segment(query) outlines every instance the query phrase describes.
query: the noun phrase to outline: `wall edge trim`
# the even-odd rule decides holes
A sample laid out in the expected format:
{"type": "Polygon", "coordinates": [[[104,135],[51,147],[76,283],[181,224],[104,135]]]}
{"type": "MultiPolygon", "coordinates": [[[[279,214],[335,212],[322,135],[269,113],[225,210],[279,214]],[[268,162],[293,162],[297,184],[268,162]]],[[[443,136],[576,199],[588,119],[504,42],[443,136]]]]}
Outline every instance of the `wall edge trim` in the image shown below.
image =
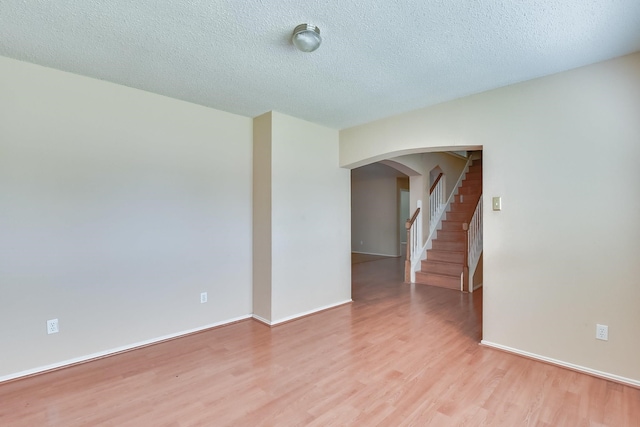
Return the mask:
{"type": "Polygon", "coordinates": [[[344,305],[352,303],[353,301],[350,297],[348,300],[344,300],[339,302],[323,306],[307,311],[303,312],[293,315],[282,318],[275,321],[272,321],[271,325],[274,326],[285,323],[305,317],[314,314],[334,308],[344,305]]]}
{"type": "Polygon", "coordinates": [[[11,381],[21,379],[62,369],[116,355],[122,353],[143,348],[149,346],[201,332],[206,330],[228,325],[252,318],[251,314],[248,314],[199,327],[172,334],[165,335],[155,338],[90,354],[39,367],[26,370],[2,376],[0,376],[0,384],[11,381]]]}
{"type": "Polygon", "coordinates": [[[635,388],[640,389],[640,381],[605,372],[559,360],[521,350],[484,340],[481,340],[480,345],[535,360],[589,375],[602,379],[611,381],[635,388]]]}
{"type": "Polygon", "coordinates": [[[255,314],[254,313],[251,317],[259,322],[264,324],[268,326],[272,326],[272,323],[268,320],[265,318],[255,314]]]}
{"type": "MultiPolygon", "coordinates": [[[[351,251],[351,253],[361,254],[368,255],[382,256],[392,258],[398,258],[402,256],[402,254],[400,255],[383,254],[379,253],[369,252],[355,251],[351,251]]],[[[406,245],[406,241],[405,243],[401,243],[406,245]]]]}

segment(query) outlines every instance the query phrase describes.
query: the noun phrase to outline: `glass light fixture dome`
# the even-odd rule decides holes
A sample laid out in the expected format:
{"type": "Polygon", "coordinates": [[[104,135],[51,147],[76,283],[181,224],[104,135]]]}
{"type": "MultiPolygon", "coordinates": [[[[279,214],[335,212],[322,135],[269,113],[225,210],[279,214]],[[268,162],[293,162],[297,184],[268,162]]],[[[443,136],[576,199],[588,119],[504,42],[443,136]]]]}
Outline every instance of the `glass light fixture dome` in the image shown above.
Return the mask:
{"type": "Polygon", "coordinates": [[[322,40],[320,34],[320,29],[316,26],[308,24],[302,24],[297,26],[296,26],[293,32],[292,39],[293,44],[302,52],[314,52],[320,45],[322,40]]]}

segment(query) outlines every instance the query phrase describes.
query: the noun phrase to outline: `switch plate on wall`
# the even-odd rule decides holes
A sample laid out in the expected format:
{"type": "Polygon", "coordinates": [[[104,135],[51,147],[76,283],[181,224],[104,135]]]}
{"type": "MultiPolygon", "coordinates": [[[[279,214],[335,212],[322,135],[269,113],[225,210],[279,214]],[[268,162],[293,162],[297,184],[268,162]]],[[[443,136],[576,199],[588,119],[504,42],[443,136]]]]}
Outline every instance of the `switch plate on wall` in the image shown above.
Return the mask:
{"type": "Polygon", "coordinates": [[[200,303],[206,303],[208,300],[208,296],[207,292],[202,292],[200,295],[200,303]]]}
{"type": "Polygon", "coordinates": [[[501,209],[501,197],[493,197],[492,200],[492,207],[494,211],[500,211],[501,209]]]}

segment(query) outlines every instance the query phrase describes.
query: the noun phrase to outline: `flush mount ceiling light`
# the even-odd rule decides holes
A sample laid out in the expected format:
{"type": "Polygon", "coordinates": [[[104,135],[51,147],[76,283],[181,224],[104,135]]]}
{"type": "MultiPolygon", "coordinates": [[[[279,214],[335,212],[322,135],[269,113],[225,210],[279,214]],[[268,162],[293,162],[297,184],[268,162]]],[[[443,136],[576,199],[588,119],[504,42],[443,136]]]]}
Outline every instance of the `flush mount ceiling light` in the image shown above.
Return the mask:
{"type": "Polygon", "coordinates": [[[322,40],[320,34],[320,30],[318,27],[308,24],[302,24],[297,26],[296,26],[293,32],[292,39],[293,44],[302,52],[314,52],[320,45],[322,40]]]}

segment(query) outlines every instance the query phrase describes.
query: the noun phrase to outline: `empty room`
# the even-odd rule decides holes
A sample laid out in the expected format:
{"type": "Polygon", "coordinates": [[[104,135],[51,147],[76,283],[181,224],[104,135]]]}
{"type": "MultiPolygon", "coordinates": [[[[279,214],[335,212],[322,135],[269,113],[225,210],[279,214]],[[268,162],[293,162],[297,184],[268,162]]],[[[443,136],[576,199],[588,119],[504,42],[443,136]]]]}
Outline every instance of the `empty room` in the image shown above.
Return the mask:
{"type": "Polygon", "coordinates": [[[0,14],[0,425],[15,426],[520,426],[634,426],[640,419],[640,83],[640,3],[632,0],[335,2],[138,1],[34,2],[4,0],[0,14]]]}

